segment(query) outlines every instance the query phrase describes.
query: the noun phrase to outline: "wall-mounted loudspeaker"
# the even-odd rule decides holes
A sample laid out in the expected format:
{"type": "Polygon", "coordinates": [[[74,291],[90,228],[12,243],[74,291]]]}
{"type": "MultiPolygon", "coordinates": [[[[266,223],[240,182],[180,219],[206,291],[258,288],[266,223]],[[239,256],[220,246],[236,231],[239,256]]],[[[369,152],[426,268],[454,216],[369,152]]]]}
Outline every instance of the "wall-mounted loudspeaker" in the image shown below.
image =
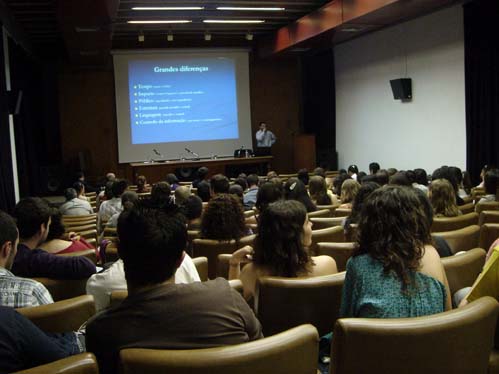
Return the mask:
{"type": "Polygon", "coordinates": [[[400,99],[403,101],[412,100],[412,80],[409,78],[402,78],[398,79],[390,80],[390,83],[394,98],[395,100],[400,99]]]}

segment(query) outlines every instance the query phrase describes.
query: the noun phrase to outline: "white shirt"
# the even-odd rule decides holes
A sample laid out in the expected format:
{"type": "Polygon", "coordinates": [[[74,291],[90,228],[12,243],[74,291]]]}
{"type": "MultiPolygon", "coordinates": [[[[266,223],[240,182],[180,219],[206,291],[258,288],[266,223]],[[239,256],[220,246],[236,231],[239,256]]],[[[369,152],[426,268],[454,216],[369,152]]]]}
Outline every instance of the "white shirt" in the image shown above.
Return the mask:
{"type": "MultiPolygon", "coordinates": [[[[87,294],[94,296],[96,308],[97,311],[107,308],[110,304],[110,296],[113,291],[123,290],[127,290],[123,261],[119,258],[113,265],[103,272],[92,275],[87,281],[86,290],[87,294]]],[[[197,270],[191,258],[187,253],[184,258],[181,265],[177,270],[175,274],[175,283],[179,284],[184,283],[188,283],[199,282],[200,280],[197,270]]]]}
{"type": "Polygon", "coordinates": [[[275,143],[276,139],[275,135],[270,131],[268,130],[264,131],[262,130],[258,130],[256,134],[257,146],[260,147],[270,147],[275,143]]]}
{"type": "MultiPolygon", "coordinates": [[[[113,198],[105,201],[100,205],[99,212],[99,222],[103,220],[108,221],[114,214],[119,213],[122,211],[122,207],[121,198],[119,197],[115,197],[113,198]]],[[[100,227],[100,223],[99,224],[100,227]]]]}
{"type": "Polygon", "coordinates": [[[68,201],[62,205],[59,209],[62,215],[73,215],[73,216],[93,214],[93,210],[89,202],[79,198],[75,198],[68,201]]]}

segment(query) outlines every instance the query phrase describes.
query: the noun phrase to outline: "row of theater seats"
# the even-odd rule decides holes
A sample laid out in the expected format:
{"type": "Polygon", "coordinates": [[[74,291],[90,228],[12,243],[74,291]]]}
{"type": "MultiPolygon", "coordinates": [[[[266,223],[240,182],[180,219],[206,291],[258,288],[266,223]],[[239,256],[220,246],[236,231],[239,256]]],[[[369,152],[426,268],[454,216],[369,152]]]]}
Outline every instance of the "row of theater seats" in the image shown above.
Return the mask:
{"type": "MultiPolygon", "coordinates": [[[[329,325],[329,330],[334,326],[330,374],[357,373],[418,373],[472,373],[477,374],[496,373],[499,368],[499,342],[495,335],[499,306],[497,301],[489,297],[484,297],[461,308],[430,316],[399,319],[338,319],[334,325],[329,325]]],[[[320,332],[311,324],[304,324],[253,342],[232,346],[194,350],[173,350],[127,349],[120,351],[123,374],[133,373],[218,374],[290,374],[316,374],[320,332]]],[[[94,355],[87,353],[21,372],[25,374],[43,373],[62,374],[87,374],[98,373],[98,368],[94,355]]]]}

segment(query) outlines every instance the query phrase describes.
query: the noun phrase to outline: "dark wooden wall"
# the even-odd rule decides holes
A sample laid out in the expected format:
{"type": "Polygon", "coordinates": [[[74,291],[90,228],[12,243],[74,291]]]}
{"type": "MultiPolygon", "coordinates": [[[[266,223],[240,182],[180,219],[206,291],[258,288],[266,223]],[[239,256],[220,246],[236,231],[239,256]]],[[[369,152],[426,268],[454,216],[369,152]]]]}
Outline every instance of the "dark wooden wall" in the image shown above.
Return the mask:
{"type": "MultiPolygon", "coordinates": [[[[116,171],[119,175],[124,176],[124,166],[118,164],[118,149],[115,106],[114,81],[113,71],[77,71],[70,67],[66,67],[59,77],[60,109],[60,120],[63,161],[72,170],[79,170],[79,160],[83,158],[87,176],[94,177],[102,176],[109,171],[116,171]]],[[[273,148],[274,162],[272,167],[280,172],[293,172],[293,137],[300,132],[301,104],[301,83],[299,59],[295,57],[275,59],[258,60],[250,55],[250,79],[252,124],[253,134],[257,130],[259,122],[266,121],[277,137],[277,142],[273,148]]]]}

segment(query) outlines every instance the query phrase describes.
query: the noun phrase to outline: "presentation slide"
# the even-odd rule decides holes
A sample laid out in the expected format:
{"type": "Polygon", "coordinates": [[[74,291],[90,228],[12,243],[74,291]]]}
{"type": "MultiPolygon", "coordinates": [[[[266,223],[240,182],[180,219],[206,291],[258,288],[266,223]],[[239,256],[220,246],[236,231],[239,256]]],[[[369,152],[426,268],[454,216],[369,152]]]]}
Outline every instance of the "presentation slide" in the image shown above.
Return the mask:
{"type": "Polygon", "coordinates": [[[132,144],[140,144],[164,142],[183,142],[188,141],[232,139],[238,139],[237,98],[234,60],[226,58],[209,58],[205,59],[186,59],[172,64],[161,60],[155,61],[130,61],[128,69],[132,132],[132,144]]]}
{"type": "Polygon", "coordinates": [[[232,156],[235,149],[252,147],[250,104],[248,50],[221,49],[171,50],[159,51],[143,50],[125,51],[121,50],[113,52],[116,100],[119,163],[136,162],[145,162],[153,160],[168,160],[189,159],[195,153],[202,158],[232,156]],[[186,147],[194,153],[185,152],[186,147]]]}

